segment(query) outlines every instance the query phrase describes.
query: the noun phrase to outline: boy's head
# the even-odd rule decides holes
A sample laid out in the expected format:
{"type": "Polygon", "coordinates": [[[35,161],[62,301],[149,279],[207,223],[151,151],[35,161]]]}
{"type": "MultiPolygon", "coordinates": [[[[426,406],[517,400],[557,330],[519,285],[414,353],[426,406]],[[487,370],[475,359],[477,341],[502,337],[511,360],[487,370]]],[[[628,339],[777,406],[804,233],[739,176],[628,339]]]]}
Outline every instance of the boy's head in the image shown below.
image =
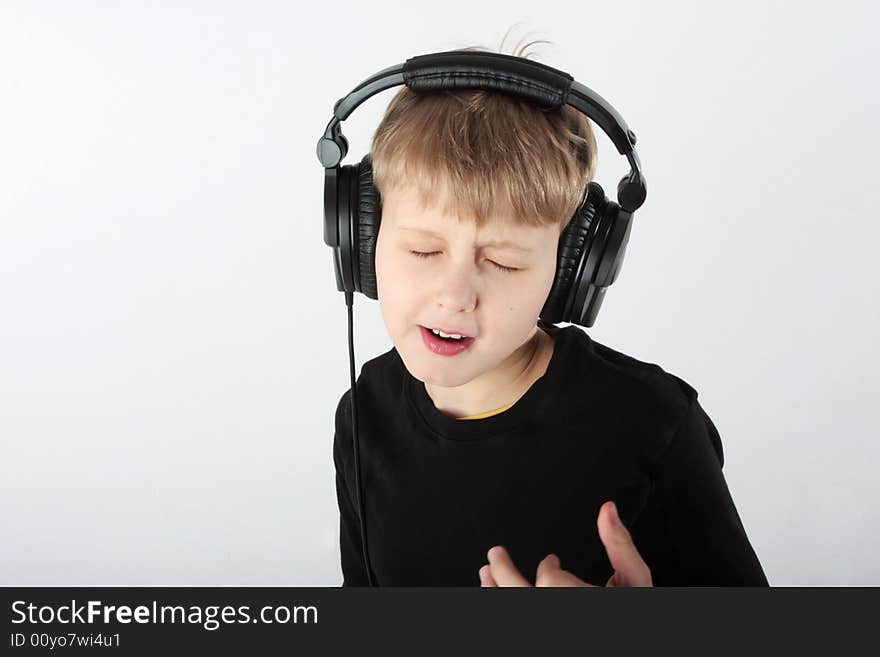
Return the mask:
{"type": "Polygon", "coordinates": [[[378,301],[388,333],[410,373],[424,382],[445,387],[457,387],[507,364],[511,356],[535,335],[538,317],[554,281],[559,236],[579,206],[597,165],[596,141],[587,117],[567,105],[552,111],[512,96],[479,90],[416,92],[404,87],[393,97],[375,134],[371,150],[374,185],[380,196],[382,211],[375,255],[378,301]],[[420,327],[451,329],[476,338],[466,351],[453,357],[438,356],[425,347],[420,327]]]}

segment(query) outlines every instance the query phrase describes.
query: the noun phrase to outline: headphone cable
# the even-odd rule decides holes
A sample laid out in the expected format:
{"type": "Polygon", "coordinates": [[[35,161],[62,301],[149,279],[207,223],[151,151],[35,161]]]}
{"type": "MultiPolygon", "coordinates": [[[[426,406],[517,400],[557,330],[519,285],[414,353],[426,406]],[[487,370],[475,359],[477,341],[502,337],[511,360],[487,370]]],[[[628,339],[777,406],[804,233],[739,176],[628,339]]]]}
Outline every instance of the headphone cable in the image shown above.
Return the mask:
{"type": "Polygon", "coordinates": [[[360,471],[357,416],[356,386],[353,341],[353,292],[345,290],[345,300],[348,311],[348,331],[352,408],[353,449],[355,472],[355,482],[358,512],[360,527],[363,558],[367,576],[368,584],[371,588],[375,585],[373,581],[367,547],[367,538],[360,471]]]}

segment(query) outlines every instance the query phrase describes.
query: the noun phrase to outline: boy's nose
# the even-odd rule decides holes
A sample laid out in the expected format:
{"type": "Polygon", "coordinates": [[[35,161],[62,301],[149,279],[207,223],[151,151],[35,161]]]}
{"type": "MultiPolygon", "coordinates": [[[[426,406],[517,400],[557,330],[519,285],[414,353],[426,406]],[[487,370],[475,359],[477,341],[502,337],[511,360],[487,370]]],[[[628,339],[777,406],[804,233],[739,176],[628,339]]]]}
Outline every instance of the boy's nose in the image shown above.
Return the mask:
{"type": "Polygon", "coordinates": [[[446,272],[437,278],[435,296],[437,305],[450,313],[463,312],[470,312],[475,308],[477,300],[477,293],[474,278],[475,274],[473,268],[459,265],[448,268],[446,272]]]}

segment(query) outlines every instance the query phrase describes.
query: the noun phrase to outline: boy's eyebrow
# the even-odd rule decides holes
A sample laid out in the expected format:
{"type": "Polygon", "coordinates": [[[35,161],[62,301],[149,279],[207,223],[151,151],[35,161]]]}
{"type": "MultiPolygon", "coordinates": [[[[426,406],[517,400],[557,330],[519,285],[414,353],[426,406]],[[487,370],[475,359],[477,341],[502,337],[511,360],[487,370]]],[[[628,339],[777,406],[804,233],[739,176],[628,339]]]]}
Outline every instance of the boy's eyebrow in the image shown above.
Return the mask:
{"type": "MultiPolygon", "coordinates": [[[[533,249],[522,246],[510,240],[494,240],[484,244],[483,246],[494,246],[500,248],[507,248],[519,251],[525,253],[531,253],[533,249]]],[[[402,230],[409,230],[440,238],[444,238],[444,236],[437,232],[422,228],[401,225],[397,227],[402,230]]]]}

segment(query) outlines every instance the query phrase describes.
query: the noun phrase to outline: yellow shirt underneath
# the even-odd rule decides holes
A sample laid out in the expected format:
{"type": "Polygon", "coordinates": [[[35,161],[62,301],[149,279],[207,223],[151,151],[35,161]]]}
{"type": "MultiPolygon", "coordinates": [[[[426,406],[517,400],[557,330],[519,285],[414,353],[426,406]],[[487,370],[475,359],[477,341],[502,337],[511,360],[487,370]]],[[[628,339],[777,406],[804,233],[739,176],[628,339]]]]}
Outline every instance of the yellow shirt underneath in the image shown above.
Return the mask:
{"type": "Polygon", "coordinates": [[[469,420],[485,418],[494,415],[498,414],[507,410],[514,405],[514,402],[506,406],[494,410],[479,414],[458,418],[460,420],[469,420]]]}

